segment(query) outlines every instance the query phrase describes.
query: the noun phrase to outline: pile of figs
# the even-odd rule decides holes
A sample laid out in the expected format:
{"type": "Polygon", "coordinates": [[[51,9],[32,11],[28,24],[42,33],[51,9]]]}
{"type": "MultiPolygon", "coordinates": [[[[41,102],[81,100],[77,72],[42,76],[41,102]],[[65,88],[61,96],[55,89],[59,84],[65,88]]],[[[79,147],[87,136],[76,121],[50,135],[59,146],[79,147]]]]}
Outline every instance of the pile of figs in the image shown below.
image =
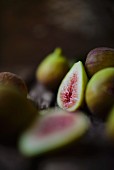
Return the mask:
{"type": "Polygon", "coordinates": [[[15,74],[8,72],[1,72],[0,75],[0,141],[4,142],[5,143],[14,141],[21,132],[27,128],[32,121],[36,118],[37,114],[37,110],[27,98],[27,93],[28,93],[26,85],[24,81],[20,77],[15,74]]]}
{"type": "Polygon", "coordinates": [[[64,146],[71,145],[82,139],[91,127],[92,121],[91,123],[90,117],[92,115],[103,121],[105,125],[105,134],[109,140],[114,141],[114,49],[101,47],[91,50],[87,55],[85,63],[81,61],[75,62],[71,68],[70,65],[70,61],[62,54],[62,50],[59,48],[55,49],[55,51],[48,55],[40,64],[36,70],[36,77],[37,81],[47,88],[51,89],[56,94],[56,98],[57,106],[43,110],[38,110],[32,103],[28,98],[28,93],[26,85],[22,79],[12,73],[5,72],[0,74],[0,132],[3,139],[11,138],[16,135],[18,136],[18,146],[19,150],[23,155],[31,157],[32,156],[42,155],[43,154],[63,147],[64,146]]]}

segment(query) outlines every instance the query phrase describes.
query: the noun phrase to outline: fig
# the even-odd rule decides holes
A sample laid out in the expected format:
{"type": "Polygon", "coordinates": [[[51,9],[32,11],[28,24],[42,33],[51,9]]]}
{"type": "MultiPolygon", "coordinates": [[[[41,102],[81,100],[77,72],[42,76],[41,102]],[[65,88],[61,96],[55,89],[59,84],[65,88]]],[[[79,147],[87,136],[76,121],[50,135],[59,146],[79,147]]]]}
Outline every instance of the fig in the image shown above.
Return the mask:
{"type": "Polygon", "coordinates": [[[109,67],[114,67],[114,49],[112,48],[102,47],[98,47],[100,48],[96,48],[90,51],[87,56],[85,64],[86,69],[89,76],[89,77],[93,76],[96,72],[102,69],[109,67]]]}
{"type": "Polygon", "coordinates": [[[28,126],[30,125],[30,124],[35,118],[38,113],[37,109],[31,104],[28,99],[17,90],[17,88],[15,88],[12,86],[5,86],[0,84],[0,140],[3,139],[9,139],[10,141],[10,138],[16,136],[23,130],[28,126]]]}
{"type": "Polygon", "coordinates": [[[38,155],[51,151],[56,150],[56,149],[71,143],[72,141],[76,141],[77,140],[85,134],[88,129],[90,125],[90,123],[89,118],[83,113],[79,111],[75,113],[77,114],[67,112],[61,109],[55,109],[51,108],[53,109],[47,109],[47,113],[43,114],[44,115],[39,117],[29,129],[22,134],[19,140],[19,149],[22,154],[26,156],[34,156],[38,155]]]}
{"type": "Polygon", "coordinates": [[[102,118],[106,118],[108,114],[110,109],[114,103],[114,69],[113,67],[109,67],[101,70],[94,74],[88,83],[86,90],[86,94],[85,96],[87,105],[92,114],[96,115],[102,118]]]}
{"type": "Polygon", "coordinates": [[[68,111],[73,112],[77,109],[83,105],[84,101],[84,97],[86,85],[88,80],[87,77],[84,67],[81,61],[75,63],[67,74],[61,83],[61,84],[58,91],[57,98],[57,102],[60,108],[61,108],[68,111]]]}
{"type": "Polygon", "coordinates": [[[53,90],[57,89],[61,81],[68,71],[69,69],[69,64],[67,60],[62,54],[62,50],[60,48],[56,48],[54,52],[48,55],[41,63],[38,67],[36,71],[36,77],[39,82],[43,84],[47,87],[53,90]]]}
{"type": "Polygon", "coordinates": [[[27,88],[26,84],[25,83],[22,79],[22,78],[15,74],[10,72],[1,72],[0,75],[0,85],[3,84],[3,85],[14,86],[19,90],[20,90],[20,91],[23,95],[27,96],[28,91],[27,88]]]}
{"type": "Polygon", "coordinates": [[[109,113],[109,115],[106,122],[106,133],[107,137],[111,140],[114,141],[114,105],[109,113]]]}

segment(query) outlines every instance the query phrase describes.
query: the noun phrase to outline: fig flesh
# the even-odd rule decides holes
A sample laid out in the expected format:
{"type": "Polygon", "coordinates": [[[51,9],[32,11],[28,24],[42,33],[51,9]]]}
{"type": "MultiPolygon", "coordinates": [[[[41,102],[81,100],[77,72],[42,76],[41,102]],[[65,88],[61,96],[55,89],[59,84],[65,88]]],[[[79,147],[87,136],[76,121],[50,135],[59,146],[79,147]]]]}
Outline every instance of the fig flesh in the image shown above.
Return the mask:
{"type": "Polygon", "coordinates": [[[93,75],[93,76],[88,83],[86,90],[86,102],[89,109],[93,114],[98,116],[102,118],[104,118],[108,115],[109,111],[114,103],[114,68],[112,67],[113,68],[109,67],[111,68],[106,68],[99,71],[93,75]]]}
{"type": "Polygon", "coordinates": [[[86,85],[88,80],[87,77],[84,67],[81,61],[75,63],[65,77],[62,82],[59,88],[57,96],[57,102],[60,108],[61,108],[68,111],[73,112],[77,109],[83,105],[84,101],[84,97],[86,85]]]}
{"type": "Polygon", "coordinates": [[[19,143],[19,148],[20,152],[26,156],[34,156],[42,154],[53,150],[61,147],[65,145],[69,144],[73,141],[77,140],[78,139],[84,135],[88,129],[90,125],[90,122],[87,116],[83,113],[79,111],[80,112],[76,112],[76,114],[67,112],[62,110],[63,109],[52,109],[54,108],[47,110],[47,113],[46,113],[37,120],[36,121],[26,132],[24,132],[20,138],[19,143]]]}
{"type": "Polygon", "coordinates": [[[100,48],[96,48],[90,51],[87,56],[85,64],[86,69],[89,76],[89,77],[93,76],[96,72],[102,69],[109,67],[114,67],[114,49],[112,48],[102,47],[98,47],[100,48]]]}
{"type": "Polygon", "coordinates": [[[38,81],[47,87],[53,90],[56,90],[58,87],[61,81],[68,71],[69,69],[69,64],[67,60],[62,54],[62,50],[60,48],[56,48],[54,52],[48,55],[41,63],[38,67],[36,71],[36,77],[38,81]]]}

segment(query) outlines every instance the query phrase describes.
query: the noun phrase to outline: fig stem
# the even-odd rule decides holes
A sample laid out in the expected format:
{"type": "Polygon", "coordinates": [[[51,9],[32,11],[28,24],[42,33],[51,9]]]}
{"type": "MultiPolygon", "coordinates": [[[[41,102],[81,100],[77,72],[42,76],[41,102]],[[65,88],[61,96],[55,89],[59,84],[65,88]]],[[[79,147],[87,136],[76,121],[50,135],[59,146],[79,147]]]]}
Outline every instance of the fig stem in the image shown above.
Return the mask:
{"type": "Polygon", "coordinates": [[[62,52],[61,48],[56,48],[54,51],[54,52],[56,55],[54,56],[59,57],[60,56],[62,52]]]}

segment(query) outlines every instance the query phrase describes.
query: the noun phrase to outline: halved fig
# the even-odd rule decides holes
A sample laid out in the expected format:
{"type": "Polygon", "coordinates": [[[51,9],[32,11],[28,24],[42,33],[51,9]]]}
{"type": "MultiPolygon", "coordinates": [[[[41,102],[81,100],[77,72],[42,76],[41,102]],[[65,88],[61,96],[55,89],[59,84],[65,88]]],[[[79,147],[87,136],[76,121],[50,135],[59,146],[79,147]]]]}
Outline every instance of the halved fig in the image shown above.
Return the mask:
{"type": "Polygon", "coordinates": [[[83,65],[81,61],[75,63],[65,77],[62,82],[59,88],[57,96],[57,102],[60,108],[61,108],[68,111],[73,112],[81,106],[82,106],[84,101],[84,97],[85,89],[87,82],[88,79],[83,65]]]}
{"type": "Polygon", "coordinates": [[[90,122],[87,116],[81,112],[79,111],[75,113],[77,114],[67,112],[61,109],[53,109],[53,108],[47,110],[47,114],[44,114],[44,116],[40,116],[40,119],[38,116],[38,118],[32,126],[32,127],[22,134],[19,141],[19,149],[23,155],[24,154],[26,156],[34,156],[39,155],[44,153],[61,147],[65,145],[69,144],[77,139],[78,139],[83,135],[84,135],[87,130],[88,130],[90,123],[90,122]]]}

